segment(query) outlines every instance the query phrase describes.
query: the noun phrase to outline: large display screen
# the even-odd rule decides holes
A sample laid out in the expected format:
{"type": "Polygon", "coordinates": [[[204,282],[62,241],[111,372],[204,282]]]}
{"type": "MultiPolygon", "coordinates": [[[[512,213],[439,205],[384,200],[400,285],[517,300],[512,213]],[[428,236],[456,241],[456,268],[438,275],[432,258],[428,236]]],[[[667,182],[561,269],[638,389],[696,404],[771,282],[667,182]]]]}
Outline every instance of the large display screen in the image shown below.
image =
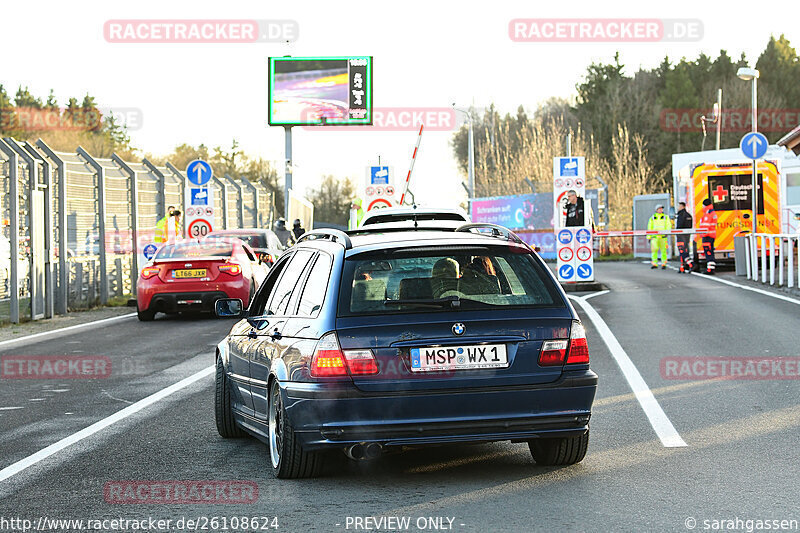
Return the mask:
{"type": "Polygon", "coordinates": [[[358,57],[269,57],[269,125],[372,125],[372,56],[358,57]]]}

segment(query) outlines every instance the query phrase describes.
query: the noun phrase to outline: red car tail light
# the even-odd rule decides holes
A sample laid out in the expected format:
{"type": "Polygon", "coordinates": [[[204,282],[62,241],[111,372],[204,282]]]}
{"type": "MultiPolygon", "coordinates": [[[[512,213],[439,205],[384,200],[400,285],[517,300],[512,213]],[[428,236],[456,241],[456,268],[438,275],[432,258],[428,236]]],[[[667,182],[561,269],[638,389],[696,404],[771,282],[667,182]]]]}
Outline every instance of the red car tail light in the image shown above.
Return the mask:
{"type": "Polygon", "coordinates": [[[570,344],[566,362],[568,364],[589,364],[589,353],[587,340],[585,334],[585,330],[581,323],[576,321],[572,326],[570,338],[570,344]]]}
{"type": "Polygon", "coordinates": [[[568,346],[568,340],[551,340],[543,342],[539,358],[539,366],[559,366],[563,365],[565,360],[568,346]]]}
{"type": "Polygon", "coordinates": [[[331,332],[323,336],[318,342],[312,357],[310,373],[312,377],[334,377],[347,376],[347,370],[344,355],[341,350],[335,334],[331,332]]]}
{"type": "Polygon", "coordinates": [[[141,272],[141,277],[144,279],[148,279],[156,275],[160,272],[160,267],[154,266],[144,267],[141,272]]]}
{"type": "Polygon", "coordinates": [[[218,267],[219,271],[226,273],[233,276],[241,275],[241,267],[239,264],[231,263],[229,264],[223,264],[218,267]]]}
{"type": "Polygon", "coordinates": [[[348,350],[344,352],[344,356],[351,375],[359,375],[374,374],[378,373],[378,368],[377,363],[371,350],[348,350]]]}

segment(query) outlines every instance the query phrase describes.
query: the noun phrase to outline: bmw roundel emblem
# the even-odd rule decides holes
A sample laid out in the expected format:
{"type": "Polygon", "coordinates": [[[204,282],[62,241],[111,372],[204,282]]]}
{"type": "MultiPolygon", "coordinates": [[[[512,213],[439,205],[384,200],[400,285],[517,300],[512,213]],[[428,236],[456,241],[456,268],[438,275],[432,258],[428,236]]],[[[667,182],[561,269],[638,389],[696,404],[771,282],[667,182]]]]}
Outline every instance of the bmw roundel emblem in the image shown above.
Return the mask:
{"type": "Polygon", "coordinates": [[[464,324],[460,323],[455,323],[452,327],[452,332],[456,335],[463,335],[466,330],[464,324]]]}

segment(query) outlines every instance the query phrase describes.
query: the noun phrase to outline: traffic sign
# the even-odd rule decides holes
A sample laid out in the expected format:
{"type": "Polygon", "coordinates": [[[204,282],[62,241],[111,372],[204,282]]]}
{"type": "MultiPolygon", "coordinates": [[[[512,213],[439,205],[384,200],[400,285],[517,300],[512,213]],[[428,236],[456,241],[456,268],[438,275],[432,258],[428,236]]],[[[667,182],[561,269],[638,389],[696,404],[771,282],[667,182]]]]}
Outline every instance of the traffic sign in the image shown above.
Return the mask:
{"type": "Polygon", "coordinates": [[[586,246],[579,247],[576,252],[576,255],[579,260],[584,262],[589,260],[592,256],[592,250],[586,246]]]}
{"type": "Polygon", "coordinates": [[[588,264],[582,264],[577,267],[577,275],[582,279],[587,279],[591,278],[592,274],[592,266],[588,264]]]}
{"type": "Polygon", "coordinates": [[[572,279],[574,275],[574,271],[573,266],[569,264],[565,264],[560,267],[558,271],[560,278],[564,280],[568,280],[572,279]]]}
{"type": "Polygon", "coordinates": [[[578,158],[561,157],[559,162],[560,176],[564,177],[568,176],[572,176],[577,177],[579,174],[579,167],[578,158]]]}
{"type": "Polygon", "coordinates": [[[151,260],[155,254],[157,250],[157,248],[155,244],[150,243],[145,246],[142,251],[143,255],[147,261],[151,260]]]}
{"type": "Polygon", "coordinates": [[[389,178],[390,174],[390,170],[388,166],[370,166],[370,185],[387,185],[390,183],[389,178]]]}
{"type": "Polygon", "coordinates": [[[211,166],[206,162],[202,160],[194,160],[187,165],[186,170],[187,178],[191,184],[198,186],[203,186],[211,180],[213,176],[213,172],[211,166]]]}
{"type": "Polygon", "coordinates": [[[743,136],[740,142],[740,148],[746,157],[754,160],[762,158],[766,153],[768,146],[768,140],[764,135],[758,132],[750,132],[743,136]]]}
{"type": "Polygon", "coordinates": [[[392,204],[390,200],[383,198],[377,198],[371,202],[368,206],[367,211],[368,211],[374,208],[383,208],[392,207],[392,204]]]}
{"type": "Polygon", "coordinates": [[[588,243],[591,239],[591,233],[587,228],[582,228],[577,231],[576,236],[577,243],[584,244],[588,243]]]}
{"type": "Polygon", "coordinates": [[[564,247],[559,249],[558,254],[560,260],[566,263],[572,260],[573,256],[573,252],[572,248],[568,247],[564,247]]]}
{"type": "Polygon", "coordinates": [[[190,188],[190,201],[191,205],[196,206],[204,206],[208,205],[209,201],[209,192],[208,188],[190,188]]]}
{"type": "Polygon", "coordinates": [[[567,244],[571,243],[573,238],[573,234],[571,230],[567,229],[561,229],[558,234],[558,241],[562,244],[567,244]]]}
{"type": "Polygon", "coordinates": [[[207,220],[198,218],[194,220],[189,224],[188,228],[188,234],[189,238],[201,238],[206,236],[212,231],[212,227],[211,223],[207,220]]]}

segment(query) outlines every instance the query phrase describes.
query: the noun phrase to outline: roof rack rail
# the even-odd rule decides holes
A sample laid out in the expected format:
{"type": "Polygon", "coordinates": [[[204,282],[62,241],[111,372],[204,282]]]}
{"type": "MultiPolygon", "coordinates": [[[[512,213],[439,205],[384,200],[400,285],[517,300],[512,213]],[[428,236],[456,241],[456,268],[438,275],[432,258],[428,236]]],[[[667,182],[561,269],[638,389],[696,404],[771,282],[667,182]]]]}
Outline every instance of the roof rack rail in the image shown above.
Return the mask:
{"type": "Polygon", "coordinates": [[[348,235],[344,232],[340,230],[329,228],[323,228],[309,231],[300,236],[296,243],[299,243],[305,240],[311,240],[326,239],[332,242],[337,242],[343,245],[345,249],[352,249],[352,243],[348,235]]]}
{"type": "Polygon", "coordinates": [[[530,246],[517,235],[506,227],[494,224],[486,223],[470,223],[459,226],[455,231],[458,232],[470,232],[474,229],[492,229],[492,236],[496,237],[501,236],[505,237],[506,239],[530,248],[530,246]]]}

